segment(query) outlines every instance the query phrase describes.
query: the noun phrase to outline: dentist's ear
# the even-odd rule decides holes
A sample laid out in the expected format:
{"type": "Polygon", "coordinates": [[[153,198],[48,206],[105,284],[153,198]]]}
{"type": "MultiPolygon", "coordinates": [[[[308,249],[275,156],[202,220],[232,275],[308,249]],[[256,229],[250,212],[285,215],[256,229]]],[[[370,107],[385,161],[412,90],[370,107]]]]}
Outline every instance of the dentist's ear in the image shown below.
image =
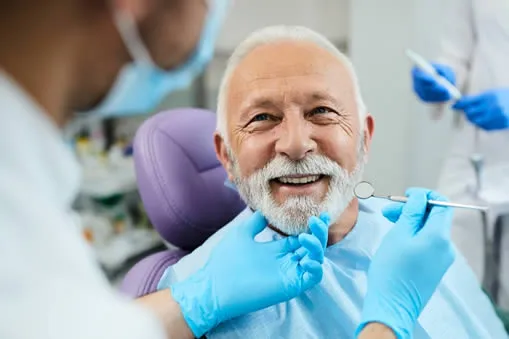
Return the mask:
{"type": "Polygon", "coordinates": [[[146,17],[150,11],[151,5],[152,7],[155,0],[110,0],[111,6],[116,10],[125,11],[131,14],[132,18],[134,18],[137,23],[146,17]]]}

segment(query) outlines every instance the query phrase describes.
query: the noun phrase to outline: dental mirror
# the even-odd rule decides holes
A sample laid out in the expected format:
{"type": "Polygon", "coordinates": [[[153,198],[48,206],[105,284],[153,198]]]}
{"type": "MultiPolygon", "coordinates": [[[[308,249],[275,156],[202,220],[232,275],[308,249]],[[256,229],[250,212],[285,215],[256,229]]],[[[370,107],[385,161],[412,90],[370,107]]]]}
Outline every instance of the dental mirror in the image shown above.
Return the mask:
{"type": "MultiPolygon", "coordinates": [[[[385,196],[375,196],[375,190],[372,184],[366,181],[362,181],[357,184],[354,190],[355,196],[360,199],[367,199],[372,197],[391,200],[391,201],[400,202],[404,203],[408,201],[408,198],[403,196],[391,196],[393,195],[385,196]]],[[[451,207],[469,209],[487,211],[489,208],[485,206],[469,205],[450,202],[432,200],[428,200],[428,204],[438,206],[451,207]]]]}
{"type": "Polygon", "coordinates": [[[362,199],[367,199],[373,196],[375,191],[373,186],[369,182],[363,181],[359,183],[358,183],[354,190],[354,193],[357,198],[362,199]]]}

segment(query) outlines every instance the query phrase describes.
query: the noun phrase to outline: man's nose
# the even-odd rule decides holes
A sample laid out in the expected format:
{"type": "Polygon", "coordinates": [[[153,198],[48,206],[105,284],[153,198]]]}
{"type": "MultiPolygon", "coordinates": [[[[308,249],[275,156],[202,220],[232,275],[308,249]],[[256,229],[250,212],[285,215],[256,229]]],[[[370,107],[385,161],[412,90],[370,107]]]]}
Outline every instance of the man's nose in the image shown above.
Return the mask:
{"type": "Polygon", "coordinates": [[[276,143],[275,150],[278,154],[282,154],[293,160],[302,160],[307,154],[316,151],[316,143],[313,139],[311,133],[312,129],[304,119],[300,118],[301,119],[288,119],[283,122],[280,131],[280,135],[276,143]]]}

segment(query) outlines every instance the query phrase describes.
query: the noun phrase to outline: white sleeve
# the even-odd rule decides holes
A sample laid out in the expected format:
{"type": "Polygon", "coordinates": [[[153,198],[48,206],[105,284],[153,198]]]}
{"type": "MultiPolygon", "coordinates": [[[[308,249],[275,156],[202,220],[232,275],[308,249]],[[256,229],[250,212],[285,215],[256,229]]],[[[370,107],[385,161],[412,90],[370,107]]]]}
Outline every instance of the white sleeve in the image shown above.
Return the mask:
{"type": "Polygon", "coordinates": [[[0,207],[0,338],[21,339],[98,339],[102,338],[143,339],[165,339],[163,328],[156,318],[146,310],[116,293],[106,280],[94,259],[90,248],[81,237],[70,216],[46,199],[35,199],[36,193],[25,193],[21,190],[5,192],[0,207]]]}
{"type": "Polygon", "coordinates": [[[22,283],[17,286],[3,286],[0,293],[2,302],[1,313],[0,337],[5,338],[18,339],[88,339],[111,338],[134,339],[161,339],[165,338],[162,328],[155,318],[146,311],[141,309],[131,301],[121,299],[106,289],[101,290],[96,287],[91,288],[84,285],[77,285],[69,280],[60,278],[39,280],[35,276],[31,281],[22,283]]]}

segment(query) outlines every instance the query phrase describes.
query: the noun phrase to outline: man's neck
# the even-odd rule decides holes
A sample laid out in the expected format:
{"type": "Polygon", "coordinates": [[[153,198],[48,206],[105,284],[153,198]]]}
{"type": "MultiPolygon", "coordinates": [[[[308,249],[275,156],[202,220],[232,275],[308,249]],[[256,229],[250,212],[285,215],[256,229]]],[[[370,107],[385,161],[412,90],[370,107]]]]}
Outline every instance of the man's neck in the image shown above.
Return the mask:
{"type": "Polygon", "coordinates": [[[345,210],[340,217],[334,224],[330,226],[329,230],[328,239],[328,246],[334,245],[343,239],[353,228],[356,224],[359,212],[359,206],[358,199],[354,198],[345,210]]]}

